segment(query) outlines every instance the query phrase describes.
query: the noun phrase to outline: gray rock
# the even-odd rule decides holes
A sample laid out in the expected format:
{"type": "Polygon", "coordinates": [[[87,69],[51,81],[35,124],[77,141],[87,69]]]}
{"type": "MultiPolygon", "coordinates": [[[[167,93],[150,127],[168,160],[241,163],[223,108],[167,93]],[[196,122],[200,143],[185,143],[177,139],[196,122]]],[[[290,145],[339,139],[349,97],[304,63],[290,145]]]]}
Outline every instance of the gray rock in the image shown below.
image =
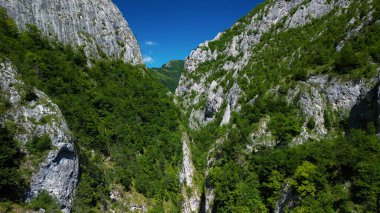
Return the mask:
{"type": "Polygon", "coordinates": [[[274,213],[284,213],[287,208],[287,207],[294,208],[295,204],[295,200],[297,200],[297,197],[292,194],[291,186],[289,182],[286,182],[283,186],[281,190],[280,195],[276,203],[274,213]]]}
{"type": "Polygon", "coordinates": [[[352,29],[346,33],[345,37],[336,47],[336,51],[340,52],[343,48],[345,44],[347,41],[360,33],[365,25],[369,23],[372,19],[372,13],[371,11],[368,15],[360,20],[359,25],[355,26],[357,20],[354,18],[352,18],[348,24],[351,28],[352,27],[354,28],[352,29]]]}
{"type": "Polygon", "coordinates": [[[65,43],[83,47],[88,58],[100,58],[102,52],[111,57],[121,59],[128,63],[139,64],[143,63],[139,46],[128,24],[118,9],[111,0],[68,0],[64,1],[58,0],[0,0],[0,6],[5,8],[21,29],[25,29],[27,24],[32,24],[36,26],[48,35],[65,43]]]}
{"type": "Polygon", "coordinates": [[[182,132],[183,155],[183,164],[182,169],[180,173],[180,182],[182,186],[182,195],[184,199],[183,202],[183,208],[182,212],[189,213],[198,212],[200,205],[200,195],[197,187],[195,183],[194,175],[195,169],[192,160],[190,145],[190,140],[186,132],[182,132]]]}
{"type": "Polygon", "coordinates": [[[136,192],[135,189],[129,190],[131,191],[126,192],[124,187],[122,185],[118,184],[111,184],[110,187],[110,199],[111,199],[113,203],[109,203],[109,206],[110,205],[117,208],[117,206],[121,207],[121,209],[112,209],[108,209],[108,212],[122,212],[122,208],[124,212],[127,208],[128,212],[134,212],[143,213],[148,212],[148,202],[146,198],[142,195],[136,192]],[[114,202],[116,202],[116,206],[115,204],[114,202]]]}
{"type": "Polygon", "coordinates": [[[211,92],[215,87],[215,83],[219,84],[224,80],[226,76],[232,73],[234,82],[238,79],[239,73],[248,63],[252,59],[253,55],[252,49],[260,42],[262,35],[268,32],[281,21],[284,21],[284,27],[278,30],[285,30],[306,25],[313,19],[319,18],[325,15],[337,7],[346,8],[353,1],[345,0],[332,1],[322,0],[313,0],[306,2],[302,0],[278,0],[267,4],[264,9],[251,17],[247,17],[248,24],[238,22],[231,28],[238,27],[244,29],[227,42],[225,48],[221,50],[211,50],[209,47],[210,42],[219,40],[224,33],[219,33],[213,40],[200,44],[199,47],[191,52],[185,63],[185,71],[182,75],[175,95],[182,98],[182,103],[183,108],[192,112],[189,119],[192,127],[198,127],[206,124],[214,120],[214,115],[221,111],[224,112],[221,125],[225,125],[229,123],[232,112],[240,109],[235,106],[242,94],[242,90],[237,90],[231,87],[222,89],[230,92],[226,93],[220,92],[219,87],[216,92],[211,92]],[[200,73],[196,71],[200,64],[215,60],[221,56],[236,58],[232,60],[225,59],[220,67],[200,73]],[[213,73],[222,71],[226,73],[220,77],[213,79],[213,74],[213,73]],[[199,102],[206,97],[206,104],[199,108],[199,102]],[[228,104],[222,107],[223,100],[228,100],[228,104]],[[213,83],[206,83],[211,78],[213,83]],[[205,111],[205,116],[202,116],[202,111],[205,111]]]}
{"type": "Polygon", "coordinates": [[[341,80],[337,78],[333,78],[329,80],[329,76],[325,75],[321,76],[316,76],[309,79],[308,83],[312,85],[316,85],[326,96],[330,104],[331,103],[334,110],[350,110],[355,104],[360,96],[360,95],[364,94],[369,91],[372,85],[376,79],[364,80],[353,80],[347,81],[341,80]]]}
{"type": "Polygon", "coordinates": [[[314,0],[308,2],[304,5],[301,5],[297,10],[291,17],[287,19],[286,24],[287,28],[293,28],[297,27],[302,26],[308,23],[313,19],[317,19],[320,18],[330,12],[332,9],[337,7],[342,8],[346,8],[349,6],[350,2],[349,0],[329,1],[325,0],[314,0]]]}
{"type": "Polygon", "coordinates": [[[299,102],[303,115],[307,118],[300,135],[293,140],[297,144],[302,143],[311,138],[316,139],[327,134],[328,132],[325,126],[325,117],[326,109],[328,108],[337,113],[348,118],[354,109],[361,101],[372,89],[378,81],[379,78],[351,80],[344,80],[336,78],[331,78],[327,75],[313,76],[305,83],[300,83],[294,91],[290,91],[289,93],[299,94],[300,98],[299,102]],[[306,126],[308,122],[312,117],[315,121],[315,128],[313,131],[309,131],[306,126]]]}
{"type": "Polygon", "coordinates": [[[228,93],[227,96],[226,100],[228,101],[227,106],[225,110],[221,124],[221,126],[224,125],[226,125],[230,123],[231,115],[231,113],[235,111],[238,112],[240,111],[240,106],[238,103],[239,98],[241,94],[241,90],[237,82],[236,81],[228,93]]]}
{"type": "Polygon", "coordinates": [[[223,97],[222,99],[223,93],[223,88],[220,86],[218,86],[217,82],[213,81],[210,86],[206,101],[206,108],[204,117],[206,121],[210,121],[214,119],[215,113],[218,112],[223,103],[223,97]]]}
{"type": "MultiPolygon", "coordinates": [[[[334,7],[347,8],[351,1],[347,0],[332,1],[322,0],[312,0],[303,5],[304,1],[302,0],[293,0],[289,1],[285,0],[279,0],[267,5],[265,9],[252,17],[251,17],[250,22],[240,34],[234,36],[225,49],[220,52],[216,51],[212,52],[209,48],[209,43],[219,39],[224,33],[219,33],[213,40],[200,44],[198,48],[192,51],[187,59],[185,64],[186,70],[191,72],[195,71],[199,64],[209,61],[215,60],[219,55],[223,55],[236,57],[240,55],[242,56],[235,62],[230,62],[228,60],[224,66],[225,69],[236,70],[240,70],[246,66],[252,54],[250,51],[254,45],[260,42],[261,36],[270,30],[275,25],[285,18],[285,28],[280,30],[285,30],[302,26],[308,23],[313,19],[319,18],[330,12],[334,7]],[[295,13],[290,13],[295,9],[296,9],[295,13]]],[[[238,21],[232,28],[235,26],[242,25],[238,21]]]]}
{"type": "Polygon", "coordinates": [[[18,80],[18,75],[16,70],[10,62],[0,62],[0,88],[1,94],[12,104],[11,108],[7,110],[5,115],[0,118],[0,124],[9,121],[13,122],[17,128],[15,139],[23,144],[29,143],[35,136],[40,137],[47,134],[51,140],[53,148],[48,154],[44,161],[40,165],[38,171],[35,171],[31,181],[30,189],[27,194],[27,201],[37,196],[41,191],[45,190],[51,195],[57,198],[62,207],[64,212],[69,212],[71,208],[74,193],[78,178],[78,159],[74,149],[73,138],[60,110],[44,93],[35,89],[31,89],[39,99],[27,103],[22,97],[26,92],[26,87],[22,81],[18,80]]]}
{"type": "Polygon", "coordinates": [[[272,147],[276,146],[278,142],[276,141],[274,136],[272,134],[268,129],[268,125],[270,121],[270,117],[269,116],[262,118],[252,132],[249,137],[251,143],[246,145],[246,153],[258,152],[258,148],[265,147],[272,147]]]}

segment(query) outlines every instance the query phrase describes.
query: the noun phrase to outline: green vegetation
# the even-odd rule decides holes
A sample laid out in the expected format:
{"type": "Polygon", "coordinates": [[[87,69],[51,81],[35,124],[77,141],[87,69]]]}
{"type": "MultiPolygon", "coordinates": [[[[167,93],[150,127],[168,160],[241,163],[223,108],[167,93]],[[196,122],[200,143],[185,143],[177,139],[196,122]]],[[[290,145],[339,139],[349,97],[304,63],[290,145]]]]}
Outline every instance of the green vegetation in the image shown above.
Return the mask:
{"type": "Polygon", "coordinates": [[[313,117],[311,117],[308,122],[307,125],[307,127],[311,130],[315,129],[316,125],[315,127],[316,123],[315,118],[313,117]]]}
{"type": "Polygon", "coordinates": [[[253,48],[252,52],[255,53],[250,62],[241,75],[243,77],[245,73],[248,78],[253,80],[248,84],[245,77],[240,79],[240,85],[244,86],[248,101],[257,95],[272,89],[275,85],[287,83],[293,81],[305,81],[310,75],[321,74],[339,75],[344,78],[355,78],[372,77],[376,75],[376,69],[380,61],[377,61],[375,52],[379,47],[379,23],[373,21],[364,26],[361,33],[351,37],[345,42],[342,51],[336,51],[336,46],[342,41],[344,41],[346,32],[358,26],[350,26],[341,23],[348,23],[355,14],[355,8],[364,8],[363,3],[358,2],[353,4],[346,13],[339,15],[334,11],[320,19],[313,20],[312,23],[302,27],[276,32],[279,28],[274,28],[269,32],[263,35],[259,44],[253,48]],[[250,85],[256,85],[252,88],[250,85]]]}
{"type": "Polygon", "coordinates": [[[236,35],[238,35],[245,30],[250,23],[251,19],[254,15],[262,16],[263,10],[267,4],[268,6],[268,4],[272,1],[268,0],[262,3],[261,3],[254,8],[247,16],[240,18],[234,26],[228,29],[223,33],[219,39],[209,42],[208,47],[209,47],[211,51],[222,51],[227,47],[228,43],[232,41],[233,37],[236,35]]]}
{"type": "MultiPolygon", "coordinates": [[[[241,111],[232,115],[232,124],[227,128],[218,126],[222,115],[217,115],[216,121],[198,130],[189,132],[194,142],[192,153],[198,173],[204,173],[210,148],[214,145],[217,139],[223,138],[223,142],[217,145],[216,160],[208,178],[215,191],[214,207],[216,212],[273,212],[282,189],[289,188],[291,207],[286,207],[285,212],[376,212],[379,208],[380,139],[371,129],[347,131],[347,118],[327,107],[324,114],[326,128],[331,132],[322,141],[308,141],[301,145],[292,145],[292,139],[300,134],[303,124],[311,131],[316,128],[315,118],[306,119],[298,106],[299,96],[288,101],[288,92],[314,75],[325,74],[343,79],[366,79],[376,77],[380,62],[378,56],[380,45],[380,1],[372,1],[375,12],[371,21],[366,19],[371,7],[360,1],[352,4],[346,11],[340,12],[334,10],[329,14],[302,27],[284,30],[284,21],[281,21],[267,33],[263,35],[260,42],[251,49],[252,57],[249,63],[239,74],[238,82],[244,92],[240,101],[241,111]],[[254,153],[247,152],[247,144],[251,144],[250,135],[261,119],[269,117],[268,129],[276,141],[277,146],[272,148],[255,146],[254,153]],[[359,26],[362,21],[366,22],[360,32],[349,37],[345,35],[359,26]],[[349,25],[353,17],[360,21],[349,25]],[[340,51],[335,47],[344,42],[340,51]],[[344,131],[351,132],[343,136],[344,131]]],[[[195,72],[186,75],[198,82],[200,77],[208,75],[206,82],[218,81],[227,92],[232,85],[226,83],[234,81],[222,68],[227,61],[236,61],[236,58],[219,55],[218,59],[201,64],[195,72]]],[[[223,51],[233,37],[241,32],[253,14],[261,14],[265,12],[256,10],[224,33],[220,39],[209,43],[210,51],[223,51]]]]}
{"type": "Polygon", "coordinates": [[[34,137],[31,142],[27,143],[26,146],[27,150],[32,154],[37,155],[35,154],[43,153],[51,149],[52,145],[51,146],[51,141],[49,136],[45,134],[41,137],[34,137]]]}
{"type": "Polygon", "coordinates": [[[40,208],[45,209],[46,212],[48,213],[59,212],[61,208],[60,207],[57,201],[52,197],[45,191],[42,191],[39,195],[32,200],[30,202],[27,206],[29,208],[35,211],[42,209],[40,208]]]}
{"type": "Polygon", "coordinates": [[[273,212],[276,202],[279,198],[279,192],[286,184],[290,185],[291,200],[299,205],[293,211],[298,212],[334,212],[338,210],[346,212],[377,212],[380,182],[379,174],[380,162],[380,141],[377,136],[368,132],[358,131],[353,131],[349,137],[339,137],[335,139],[328,139],[318,142],[309,142],[295,147],[266,149],[254,154],[247,154],[239,150],[244,147],[235,148],[241,144],[241,137],[230,137],[230,141],[223,144],[222,152],[225,153],[217,166],[213,168],[210,177],[211,182],[215,187],[215,208],[220,212],[230,212],[234,209],[245,209],[249,212],[273,212]],[[249,194],[240,197],[239,193],[244,193],[244,187],[249,187],[249,194]]]}
{"type": "Polygon", "coordinates": [[[27,102],[30,102],[35,101],[39,98],[38,97],[35,93],[32,88],[28,88],[25,94],[24,95],[23,100],[27,102]]]}
{"type": "Polygon", "coordinates": [[[204,171],[206,170],[207,164],[207,157],[209,153],[209,151],[212,147],[216,140],[223,137],[225,135],[226,129],[221,128],[217,128],[219,127],[218,122],[214,122],[202,128],[198,131],[199,130],[188,130],[188,131],[192,137],[193,141],[191,148],[191,150],[193,157],[193,162],[195,167],[197,171],[201,172],[202,178],[204,175],[204,171]]]}
{"type": "Polygon", "coordinates": [[[23,181],[21,177],[21,173],[19,169],[23,155],[20,151],[19,146],[13,139],[13,135],[11,131],[5,127],[0,127],[0,201],[19,201],[21,195],[23,195],[24,189],[23,181]]]}
{"type": "MultiPolygon", "coordinates": [[[[0,10],[0,58],[10,60],[17,68],[25,84],[31,88],[35,87],[48,95],[60,108],[66,120],[76,139],[76,146],[80,156],[80,167],[81,175],[75,199],[74,212],[83,212],[92,209],[106,208],[109,201],[109,186],[113,183],[121,183],[126,191],[133,188],[150,200],[156,208],[163,208],[164,203],[171,203],[172,208],[179,209],[181,204],[180,187],[178,175],[181,157],[181,148],[179,126],[179,113],[166,89],[150,75],[146,68],[142,66],[133,66],[120,61],[104,60],[95,62],[91,68],[87,67],[87,60],[81,48],[77,50],[47,38],[33,26],[29,26],[25,32],[20,33],[14,23],[6,14],[4,10],[0,10]]],[[[7,158],[16,161],[9,166],[9,162],[2,164],[4,175],[11,176],[3,185],[4,189],[15,186],[18,175],[15,143],[10,140],[3,150],[15,150],[6,152],[7,158]]],[[[39,138],[34,138],[26,147],[32,154],[50,149],[51,143],[49,137],[43,136],[39,138]]],[[[39,98],[30,88],[23,98],[26,102],[34,101],[39,98]]],[[[46,199],[42,197],[37,203],[43,204],[46,199]]],[[[0,109],[4,111],[7,104],[3,103],[0,109]]]]}
{"type": "Polygon", "coordinates": [[[181,75],[184,70],[184,61],[182,60],[173,60],[164,65],[160,68],[153,68],[149,69],[149,70],[155,78],[156,78],[173,93],[174,93],[176,88],[177,88],[181,75]]]}

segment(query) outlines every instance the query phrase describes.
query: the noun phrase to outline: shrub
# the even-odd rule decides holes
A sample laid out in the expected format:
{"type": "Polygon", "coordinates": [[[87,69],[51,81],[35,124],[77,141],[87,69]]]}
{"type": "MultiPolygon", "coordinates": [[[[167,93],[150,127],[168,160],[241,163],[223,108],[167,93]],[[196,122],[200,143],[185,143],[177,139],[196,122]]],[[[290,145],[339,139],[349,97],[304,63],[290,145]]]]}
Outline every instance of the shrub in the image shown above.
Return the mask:
{"type": "Polygon", "coordinates": [[[287,116],[281,113],[277,113],[272,117],[270,122],[269,124],[269,128],[276,137],[280,142],[281,144],[285,145],[291,142],[292,138],[300,134],[301,130],[302,123],[299,118],[295,115],[287,115],[287,116]]]}
{"type": "Polygon", "coordinates": [[[55,198],[52,197],[48,192],[44,191],[43,191],[39,193],[37,197],[36,197],[28,204],[28,208],[32,209],[33,210],[37,210],[42,209],[47,210],[45,211],[49,213],[56,212],[60,212],[60,206],[55,198]]]}
{"type": "Polygon", "coordinates": [[[308,122],[307,125],[307,127],[311,130],[313,130],[314,129],[316,124],[315,119],[314,117],[311,117],[308,122]]]}
{"type": "Polygon", "coordinates": [[[350,72],[352,70],[356,69],[360,67],[360,60],[357,54],[353,49],[351,44],[349,43],[347,43],[343,48],[338,58],[335,62],[335,68],[338,73],[342,74],[346,74],[350,72]]]}
{"type": "Polygon", "coordinates": [[[303,69],[299,71],[300,72],[295,73],[293,78],[294,78],[295,81],[307,81],[308,77],[308,74],[306,70],[303,69]]]}
{"type": "Polygon", "coordinates": [[[50,135],[45,134],[41,137],[33,137],[32,141],[26,144],[26,147],[28,151],[32,154],[37,154],[42,153],[46,151],[51,149],[51,140],[49,136],[50,135]]]}
{"type": "Polygon", "coordinates": [[[5,213],[11,213],[12,211],[12,202],[8,202],[10,201],[6,202],[1,202],[0,205],[0,212],[5,213]]]}

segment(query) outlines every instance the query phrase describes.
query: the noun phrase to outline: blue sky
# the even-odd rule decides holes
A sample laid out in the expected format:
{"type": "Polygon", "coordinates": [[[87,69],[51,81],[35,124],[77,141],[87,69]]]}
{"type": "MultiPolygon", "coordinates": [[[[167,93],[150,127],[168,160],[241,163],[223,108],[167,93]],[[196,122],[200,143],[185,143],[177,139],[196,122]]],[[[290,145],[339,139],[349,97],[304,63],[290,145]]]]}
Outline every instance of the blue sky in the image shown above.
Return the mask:
{"type": "Polygon", "coordinates": [[[158,67],[172,59],[185,59],[193,49],[206,40],[214,38],[218,32],[224,31],[234,24],[239,18],[245,15],[263,0],[165,0],[113,0],[122,12],[127,20],[135,35],[141,47],[143,56],[148,67],[158,67]]]}

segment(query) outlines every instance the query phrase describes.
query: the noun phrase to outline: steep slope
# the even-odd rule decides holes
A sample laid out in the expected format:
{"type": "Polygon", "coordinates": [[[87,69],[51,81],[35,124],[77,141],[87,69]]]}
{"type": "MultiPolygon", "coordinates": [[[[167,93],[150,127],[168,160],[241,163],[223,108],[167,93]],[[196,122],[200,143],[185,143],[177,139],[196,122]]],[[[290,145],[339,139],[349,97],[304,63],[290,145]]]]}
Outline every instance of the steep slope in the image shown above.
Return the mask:
{"type": "Polygon", "coordinates": [[[126,21],[121,13],[111,0],[99,0],[95,1],[87,0],[71,0],[67,1],[53,0],[46,1],[16,0],[0,0],[0,7],[4,7],[20,28],[25,30],[28,24],[33,24],[48,35],[61,41],[76,46],[82,46],[88,58],[97,59],[107,57],[121,59],[129,63],[138,64],[142,64],[142,59],[140,49],[134,36],[126,21]]]}
{"type": "Polygon", "coordinates": [[[0,211],[12,211],[16,212],[37,211],[42,208],[49,212],[57,212],[59,208],[74,212],[109,211],[121,212],[130,211],[167,211],[178,212],[181,207],[180,185],[179,181],[181,150],[179,123],[179,112],[166,88],[153,78],[144,65],[133,65],[111,58],[95,61],[88,68],[86,55],[74,47],[62,43],[47,36],[36,28],[32,27],[20,32],[15,23],[4,10],[0,10],[0,58],[4,63],[0,78],[1,92],[0,113],[0,138],[2,150],[0,154],[0,211]],[[7,192],[11,188],[15,188],[14,193],[7,192]],[[22,100],[11,98],[22,96],[22,100]],[[15,73],[19,73],[8,77],[10,72],[15,73]],[[79,179],[78,177],[78,160],[79,158],[79,179]]]}
{"type": "MultiPolygon", "coordinates": [[[[378,170],[368,167],[359,172],[356,163],[332,168],[321,162],[319,151],[330,152],[332,148],[345,141],[351,144],[342,149],[342,156],[326,155],[331,164],[336,164],[336,158],[355,158],[365,166],[370,162],[358,155],[349,156],[354,149],[350,146],[358,142],[356,135],[362,134],[351,129],[362,129],[370,135],[379,130],[378,84],[380,40],[380,6],[378,1],[322,0],[276,0],[263,3],[225,32],[218,34],[214,40],[205,42],[192,52],[185,62],[185,68],[176,91],[177,100],[183,111],[192,143],[191,154],[197,176],[193,179],[203,179],[196,188],[204,188],[204,193],[201,207],[207,212],[218,211],[241,211],[258,212],[273,211],[282,212],[289,209],[330,211],[340,209],[363,211],[377,209],[371,199],[376,199],[376,194],[359,199],[355,196],[348,197],[346,201],[328,199],[329,204],[323,205],[321,199],[345,184],[353,184],[346,193],[362,192],[361,183],[355,182],[361,172],[367,172],[373,178],[378,170]],[[316,179],[308,181],[316,185],[303,187],[316,187],[317,191],[312,193],[303,193],[292,180],[302,181],[301,170],[318,170],[316,179]],[[312,147],[317,150],[313,153],[302,153],[302,149],[308,150],[312,147]],[[309,141],[324,141],[315,144],[309,141]],[[324,144],[334,144],[330,148],[324,144]],[[284,158],[276,158],[276,153],[284,158]],[[287,166],[285,161],[292,161],[287,166]],[[290,152],[294,154],[293,162],[290,152]],[[338,177],[333,176],[338,171],[338,177]]],[[[367,155],[379,157],[378,137],[364,139],[363,144],[374,147],[374,151],[369,151],[367,155]]],[[[379,182],[376,178],[367,183],[376,188],[379,182]]],[[[373,164],[380,165],[377,159],[373,164]]]]}
{"type": "MultiPolygon", "coordinates": [[[[196,120],[203,123],[214,119],[213,114],[221,110],[222,98],[228,100],[224,123],[228,123],[229,111],[240,110],[236,104],[237,100],[232,100],[227,96],[237,97],[241,92],[240,87],[237,83],[238,78],[243,76],[242,72],[237,73],[244,69],[253,69],[247,66],[249,62],[254,63],[260,60],[266,60],[257,51],[264,51],[261,45],[267,45],[266,40],[274,39],[277,34],[283,32],[305,25],[314,19],[317,19],[327,14],[335,8],[344,8],[348,6],[350,1],[289,1],[282,0],[280,1],[268,1],[258,7],[247,16],[243,18],[227,31],[219,34],[215,39],[202,44],[190,54],[185,65],[187,72],[183,75],[177,90],[177,96],[181,97],[185,97],[185,108],[191,105],[196,105],[200,100],[207,96],[207,103],[206,112],[194,111],[194,115],[191,120],[196,120]],[[223,89],[229,92],[221,92],[217,86],[221,84],[228,84],[223,89]],[[196,91],[197,96],[188,98],[193,91],[196,91]],[[196,114],[205,114],[200,117],[196,114]],[[186,104],[191,102],[195,100],[193,104],[186,104]],[[214,89],[217,94],[212,94],[214,89]]],[[[312,31],[310,34],[306,33],[302,35],[305,42],[318,32],[312,31]]],[[[291,60],[293,52],[288,52],[288,59],[284,54],[282,63],[285,64],[291,60]]],[[[273,49],[267,46],[267,52],[273,49]]],[[[360,22],[355,24],[360,26],[360,22]]],[[[352,26],[346,26],[351,28],[355,28],[352,26]]],[[[341,33],[345,33],[344,28],[341,33]]],[[[318,37],[323,38],[323,34],[318,37]]],[[[303,38],[297,38],[298,41],[303,38]]],[[[277,43],[277,46],[282,45],[277,43]]]]}
{"type": "Polygon", "coordinates": [[[9,61],[4,61],[0,63],[0,83],[2,102],[7,105],[3,112],[1,112],[0,123],[3,128],[13,128],[13,136],[15,140],[22,143],[21,148],[27,153],[23,162],[20,167],[24,174],[21,181],[17,184],[21,187],[30,183],[30,188],[28,187],[27,199],[31,200],[43,191],[46,191],[55,197],[61,205],[64,212],[70,212],[73,200],[74,193],[78,180],[78,157],[75,151],[73,141],[72,135],[58,107],[43,93],[33,88],[28,88],[22,81],[18,80],[19,76],[14,67],[9,61]],[[47,138],[47,144],[40,145],[41,138],[47,138]]]}
{"type": "Polygon", "coordinates": [[[190,141],[189,137],[186,132],[182,132],[182,142],[183,162],[182,169],[180,175],[180,182],[182,186],[181,192],[183,196],[183,212],[187,213],[194,212],[198,211],[200,204],[200,195],[199,190],[195,182],[195,169],[192,160],[190,145],[190,141]]]}
{"type": "Polygon", "coordinates": [[[180,60],[173,60],[164,65],[160,68],[152,68],[148,70],[152,73],[153,77],[154,76],[172,92],[174,93],[176,88],[177,88],[181,75],[184,70],[184,61],[180,60]]]}

